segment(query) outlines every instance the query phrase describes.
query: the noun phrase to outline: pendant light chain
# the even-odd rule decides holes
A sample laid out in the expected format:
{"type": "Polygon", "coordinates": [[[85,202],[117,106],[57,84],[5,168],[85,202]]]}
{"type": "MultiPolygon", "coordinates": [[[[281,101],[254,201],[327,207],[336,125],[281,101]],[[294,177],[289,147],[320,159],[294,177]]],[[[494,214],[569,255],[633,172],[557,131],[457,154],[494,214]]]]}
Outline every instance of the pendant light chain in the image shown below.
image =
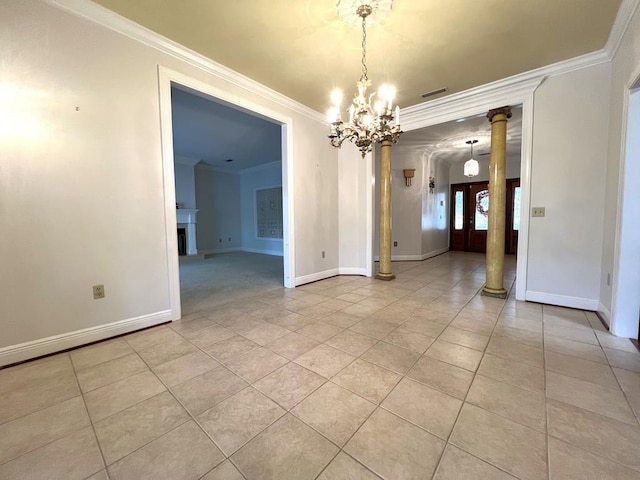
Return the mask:
{"type": "Polygon", "coordinates": [[[362,16],[362,29],[363,33],[362,46],[362,77],[364,80],[368,80],[368,73],[366,63],[366,38],[367,40],[366,33],[366,16],[362,16]]]}

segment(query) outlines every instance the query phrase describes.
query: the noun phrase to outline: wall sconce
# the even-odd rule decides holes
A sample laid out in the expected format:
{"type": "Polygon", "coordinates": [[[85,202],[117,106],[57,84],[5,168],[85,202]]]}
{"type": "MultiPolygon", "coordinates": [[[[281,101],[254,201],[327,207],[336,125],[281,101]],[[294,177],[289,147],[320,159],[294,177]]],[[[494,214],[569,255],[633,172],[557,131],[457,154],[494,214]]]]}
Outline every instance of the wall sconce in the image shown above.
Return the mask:
{"type": "Polygon", "coordinates": [[[412,180],[415,174],[415,169],[403,169],[403,172],[405,180],[406,186],[411,186],[412,184],[412,180]]]}
{"type": "Polygon", "coordinates": [[[429,193],[434,193],[435,185],[435,178],[432,176],[430,176],[429,179],[429,193]]]}

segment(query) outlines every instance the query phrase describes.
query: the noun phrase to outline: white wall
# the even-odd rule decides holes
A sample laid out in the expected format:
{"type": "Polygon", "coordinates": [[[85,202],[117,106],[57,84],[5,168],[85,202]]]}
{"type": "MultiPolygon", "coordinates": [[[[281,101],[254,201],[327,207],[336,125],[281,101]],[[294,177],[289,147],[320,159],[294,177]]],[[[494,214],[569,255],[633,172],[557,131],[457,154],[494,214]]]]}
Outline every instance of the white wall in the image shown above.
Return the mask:
{"type": "Polygon", "coordinates": [[[241,244],[241,207],[240,180],[237,174],[218,171],[204,165],[199,165],[195,167],[196,202],[198,206],[197,223],[197,243],[199,252],[210,252],[216,250],[238,249],[241,244]]]}
{"type": "MultiPolygon", "coordinates": [[[[392,213],[391,217],[392,235],[392,242],[397,242],[397,246],[392,246],[392,261],[422,260],[441,253],[448,250],[448,201],[446,197],[449,186],[449,172],[444,163],[434,159],[430,160],[426,153],[402,147],[400,138],[398,145],[392,147],[392,213]],[[403,169],[415,169],[412,186],[406,186],[403,169]],[[436,188],[433,194],[429,192],[428,185],[429,177],[432,170],[436,178],[436,188]],[[440,200],[444,203],[441,207],[440,200]]],[[[375,193],[375,225],[374,252],[377,258],[379,254],[379,211],[380,193],[377,185],[375,193]]],[[[376,176],[380,176],[380,160],[376,164],[376,176]]]]}
{"type": "Polygon", "coordinates": [[[283,239],[266,239],[257,237],[256,208],[256,200],[255,193],[257,189],[282,186],[282,162],[276,162],[241,171],[239,176],[240,190],[241,250],[251,252],[283,256],[283,239]]]}
{"type": "Polygon", "coordinates": [[[187,209],[196,209],[195,177],[194,166],[191,164],[184,164],[176,161],[174,170],[175,178],[176,200],[180,208],[187,209]]]}
{"type": "Polygon", "coordinates": [[[0,365],[106,337],[170,319],[167,243],[164,212],[165,198],[162,164],[159,114],[158,65],[162,65],[292,119],[293,196],[295,225],[295,271],[299,281],[338,266],[337,153],[329,146],[322,118],[275,95],[258,93],[206,70],[38,0],[26,0],[18,2],[0,2],[0,28],[4,40],[0,44],[0,150],[2,187],[0,191],[0,232],[11,232],[11,236],[3,235],[0,251],[0,332],[0,365]],[[107,298],[93,301],[91,286],[104,283],[107,298]],[[327,251],[326,259],[320,259],[320,250],[327,251]]]}
{"type": "Polygon", "coordinates": [[[605,63],[546,79],[535,93],[532,167],[531,174],[531,207],[546,207],[546,217],[530,219],[527,285],[526,299],[548,303],[566,305],[596,310],[599,298],[604,209],[604,181],[608,135],[610,65],[605,63]]]}
{"type": "MultiPolygon", "coordinates": [[[[459,163],[451,165],[449,171],[451,185],[465,183],[489,181],[489,168],[490,156],[477,157],[479,164],[479,174],[474,177],[468,177],[464,175],[464,163],[459,163]]],[[[511,179],[520,178],[520,156],[509,156],[506,161],[506,178],[511,179]]]]}
{"type": "Polygon", "coordinates": [[[447,163],[439,159],[429,159],[425,154],[422,164],[427,167],[423,169],[422,220],[422,257],[427,258],[445,251],[449,250],[450,182],[450,169],[447,163]],[[432,174],[435,178],[435,187],[433,193],[429,193],[429,178],[432,174]]]}
{"type": "Polygon", "coordinates": [[[338,159],[339,203],[339,269],[341,274],[372,275],[372,245],[373,227],[373,197],[372,193],[373,185],[372,157],[370,153],[364,159],[357,148],[352,143],[346,143],[340,148],[338,159]]]}
{"type": "MultiPolygon", "coordinates": [[[[620,214],[623,198],[625,174],[624,130],[627,117],[625,102],[626,92],[640,75],[640,10],[636,10],[629,24],[611,64],[612,71],[611,80],[611,93],[609,98],[610,110],[608,116],[610,126],[606,158],[604,234],[602,254],[602,273],[600,279],[600,302],[599,309],[610,322],[614,334],[637,337],[638,318],[617,318],[612,305],[612,296],[613,288],[619,280],[617,273],[616,258],[617,245],[620,241],[619,229],[622,223],[620,214]],[[607,282],[609,274],[613,280],[609,283],[607,282]]],[[[637,163],[637,158],[630,157],[628,161],[637,163]]],[[[626,136],[633,135],[637,137],[637,133],[628,132],[626,136]]],[[[640,265],[635,265],[636,272],[640,270],[640,265]]]]}

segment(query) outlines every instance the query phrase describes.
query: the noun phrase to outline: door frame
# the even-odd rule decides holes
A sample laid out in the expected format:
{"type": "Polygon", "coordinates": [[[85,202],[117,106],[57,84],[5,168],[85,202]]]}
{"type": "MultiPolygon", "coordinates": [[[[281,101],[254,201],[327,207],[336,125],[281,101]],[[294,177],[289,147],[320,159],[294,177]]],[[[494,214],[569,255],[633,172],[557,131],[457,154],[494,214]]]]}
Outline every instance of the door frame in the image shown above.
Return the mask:
{"type": "Polygon", "coordinates": [[[161,151],[163,171],[165,235],[167,257],[168,275],[169,303],[172,321],[181,318],[181,308],[179,270],[176,229],[177,222],[175,205],[176,201],[172,121],[171,89],[173,85],[185,87],[220,101],[228,106],[234,107],[281,125],[282,139],[283,238],[284,287],[295,288],[294,192],[293,159],[293,122],[292,118],[236,95],[189,76],[158,64],[158,76],[161,141],[161,151]]]}
{"type": "MultiPolygon", "coordinates": [[[[637,233],[640,222],[636,207],[640,198],[640,192],[637,188],[637,183],[640,178],[640,167],[637,160],[637,153],[640,147],[637,136],[631,135],[631,129],[638,128],[640,121],[640,71],[637,71],[626,87],[624,93],[621,144],[621,161],[618,180],[618,191],[612,278],[611,310],[609,327],[612,334],[620,337],[639,338],[640,334],[639,316],[640,306],[640,272],[638,268],[639,256],[637,252],[637,233]]],[[[600,303],[601,310],[607,309],[600,303]]]]}
{"type": "Polygon", "coordinates": [[[507,105],[513,106],[522,105],[522,133],[520,177],[521,181],[521,222],[518,240],[515,295],[517,300],[526,300],[530,215],[531,169],[533,145],[533,127],[534,93],[544,79],[544,75],[528,76],[523,80],[506,79],[469,91],[462,92],[401,110],[403,120],[402,125],[404,131],[409,131],[477,115],[482,112],[487,112],[492,109],[507,105]]]}

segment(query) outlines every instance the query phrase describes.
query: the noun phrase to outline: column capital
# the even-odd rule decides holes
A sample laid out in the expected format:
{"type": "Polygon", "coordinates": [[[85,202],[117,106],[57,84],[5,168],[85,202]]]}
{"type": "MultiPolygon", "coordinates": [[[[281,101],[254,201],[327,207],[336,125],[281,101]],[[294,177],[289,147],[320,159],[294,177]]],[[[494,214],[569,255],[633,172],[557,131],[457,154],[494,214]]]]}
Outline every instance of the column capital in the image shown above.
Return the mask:
{"type": "Polygon", "coordinates": [[[487,114],[487,118],[488,118],[490,122],[493,121],[494,116],[501,114],[502,114],[506,115],[506,119],[511,118],[512,114],[510,106],[504,106],[502,107],[490,110],[487,114]]]}

